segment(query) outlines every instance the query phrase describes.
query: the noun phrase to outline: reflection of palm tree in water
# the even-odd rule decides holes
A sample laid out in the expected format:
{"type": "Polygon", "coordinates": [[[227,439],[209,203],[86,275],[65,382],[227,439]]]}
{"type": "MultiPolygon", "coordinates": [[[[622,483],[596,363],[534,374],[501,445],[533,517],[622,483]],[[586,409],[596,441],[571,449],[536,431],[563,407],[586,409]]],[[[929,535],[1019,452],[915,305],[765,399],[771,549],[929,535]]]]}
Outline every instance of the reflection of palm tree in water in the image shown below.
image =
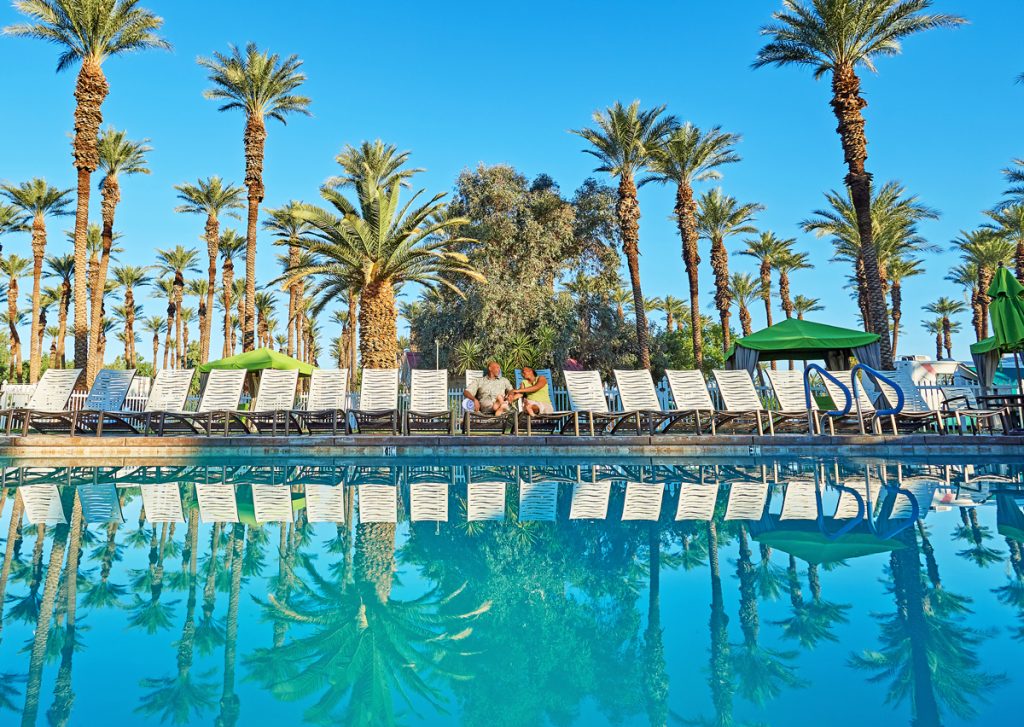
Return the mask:
{"type": "Polygon", "coordinates": [[[787,588],[790,598],[792,613],[791,617],[775,623],[783,627],[783,634],[785,638],[796,640],[803,648],[812,649],[822,641],[837,641],[837,637],[831,632],[834,624],[847,622],[845,614],[850,605],[833,603],[822,599],[820,580],[816,565],[809,563],[807,574],[813,600],[809,603],[804,600],[798,569],[797,559],[790,554],[787,572],[787,588]]]}
{"type": "Polygon", "coordinates": [[[236,523],[233,527],[230,543],[231,575],[229,598],[225,637],[223,686],[220,702],[220,710],[215,721],[216,727],[231,727],[236,724],[240,709],[239,699],[234,690],[238,625],[238,612],[243,563],[243,548],[246,531],[245,525],[236,523]]]}
{"type": "Polygon", "coordinates": [[[129,621],[130,626],[143,628],[151,635],[160,630],[170,628],[173,608],[177,601],[166,603],[160,601],[163,593],[165,568],[164,563],[168,540],[173,537],[174,523],[164,523],[159,529],[153,526],[151,534],[148,570],[137,573],[134,584],[135,588],[144,589],[148,584],[149,594],[148,600],[142,598],[136,594],[129,621]]]}
{"type": "Polygon", "coordinates": [[[12,507],[3,563],[0,572],[0,635],[2,635],[6,588],[10,575],[12,563],[15,558],[15,545],[20,542],[19,534],[23,511],[22,497],[15,495],[12,507]]]}
{"type": "Polygon", "coordinates": [[[222,531],[222,524],[218,522],[212,526],[210,540],[210,552],[207,563],[207,570],[203,593],[202,614],[196,630],[196,643],[201,654],[208,654],[218,645],[223,642],[223,636],[222,629],[214,617],[217,589],[217,579],[219,571],[217,553],[222,531]]]}
{"type": "Polygon", "coordinates": [[[89,609],[96,609],[120,606],[119,599],[127,592],[123,585],[111,583],[109,579],[112,572],[114,561],[120,559],[120,547],[116,541],[119,526],[118,522],[110,522],[107,527],[107,537],[105,543],[92,552],[92,558],[100,557],[100,577],[98,581],[90,580],[85,585],[85,595],[82,604],[89,609]]]}
{"type": "Polygon", "coordinates": [[[666,725],[668,710],[667,702],[669,687],[664,653],[663,634],[660,618],[661,529],[659,523],[652,523],[648,529],[649,561],[648,565],[649,581],[648,616],[646,629],[644,634],[645,688],[648,717],[651,725],[666,725]]]}
{"type": "Polygon", "coordinates": [[[66,631],[61,653],[61,661],[54,687],[54,702],[47,714],[49,725],[62,726],[68,723],[75,695],[72,689],[72,673],[73,655],[77,646],[76,616],[77,610],[77,586],[83,528],[81,505],[76,493],[69,540],[68,553],[64,576],[64,588],[66,592],[66,631]]]}
{"type": "Polygon", "coordinates": [[[1024,642],[1024,547],[1021,542],[1007,535],[1005,539],[1008,547],[1008,579],[1006,584],[998,587],[993,590],[1000,602],[1017,609],[1021,623],[1010,629],[1014,639],[1024,642]]]}
{"type": "Polygon", "coordinates": [[[29,575],[29,586],[26,595],[13,599],[13,604],[8,611],[8,617],[18,621],[30,623],[38,619],[41,598],[39,592],[43,582],[43,553],[47,528],[45,524],[37,524],[35,528],[35,539],[32,560],[29,575]]]}
{"type": "Polygon", "coordinates": [[[1002,561],[1002,553],[997,549],[988,546],[986,541],[991,539],[991,531],[987,527],[980,525],[976,507],[960,507],[961,525],[956,528],[953,538],[968,543],[967,548],[956,554],[972,561],[981,568],[1002,561]]]}

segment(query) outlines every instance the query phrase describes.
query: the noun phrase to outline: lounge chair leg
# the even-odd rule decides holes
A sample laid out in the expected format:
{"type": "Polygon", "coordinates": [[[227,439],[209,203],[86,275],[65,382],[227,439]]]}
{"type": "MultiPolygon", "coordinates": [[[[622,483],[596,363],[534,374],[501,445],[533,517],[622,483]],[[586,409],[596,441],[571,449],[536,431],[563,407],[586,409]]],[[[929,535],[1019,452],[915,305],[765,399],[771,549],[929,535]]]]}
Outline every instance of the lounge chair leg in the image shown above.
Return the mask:
{"type": "Polygon", "coordinates": [[[763,424],[760,413],[756,413],[757,427],[758,432],[759,436],[763,436],[764,434],[763,424]]]}

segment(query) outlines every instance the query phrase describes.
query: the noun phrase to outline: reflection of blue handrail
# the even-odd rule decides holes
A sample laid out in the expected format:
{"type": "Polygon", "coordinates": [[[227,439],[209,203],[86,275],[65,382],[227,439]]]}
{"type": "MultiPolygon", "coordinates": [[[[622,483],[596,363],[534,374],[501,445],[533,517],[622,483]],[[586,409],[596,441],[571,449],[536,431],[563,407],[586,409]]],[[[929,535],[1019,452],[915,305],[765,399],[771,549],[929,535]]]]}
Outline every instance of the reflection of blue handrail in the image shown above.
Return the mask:
{"type": "Polygon", "coordinates": [[[877,380],[884,382],[893,388],[896,393],[897,401],[894,407],[889,409],[876,409],[876,416],[891,416],[899,414],[902,410],[905,402],[904,394],[901,388],[897,383],[873,368],[862,363],[857,363],[851,371],[851,375],[853,392],[858,401],[859,407],[859,381],[857,374],[860,370],[864,370],[869,376],[877,380]]]}
{"type": "MultiPolygon", "coordinates": [[[[908,528],[914,525],[920,516],[920,506],[916,497],[908,490],[901,487],[892,488],[887,487],[885,488],[895,493],[894,498],[902,493],[910,502],[912,511],[910,517],[903,519],[894,527],[886,527],[886,529],[880,529],[869,519],[872,531],[879,537],[883,539],[891,539],[908,528]]],[[[886,516],[885,521],[885,526],[890,526],[893,521],[886,516]]]]}
{"type": "Polygon", "coordinates": [[[867,511],[864,499],[854,490],[837,483],[836,487],[837,489],[849,492],[853,495],[857,503],[857,511],[856,515],[845,523],[836,532],[829,532],[826,528],[823,513],[823,504],[820,490],[816,490],[816,494],[818,511],[818,526],[821,533],[827,540],[832,541],[844,536],[858,526],[865,518],[867,511]]]}

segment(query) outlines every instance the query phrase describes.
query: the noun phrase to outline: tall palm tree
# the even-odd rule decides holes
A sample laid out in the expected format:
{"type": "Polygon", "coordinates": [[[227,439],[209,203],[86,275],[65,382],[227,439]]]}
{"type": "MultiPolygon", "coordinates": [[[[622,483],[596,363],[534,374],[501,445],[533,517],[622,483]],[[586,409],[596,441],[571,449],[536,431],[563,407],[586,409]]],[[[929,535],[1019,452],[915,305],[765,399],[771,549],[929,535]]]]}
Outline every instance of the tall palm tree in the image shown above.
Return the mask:
{"type": "Polygon", "coordinates": [[[316,281],[310,295],[318,301],[312,312],[317,313],[330,302],[354,287],[360,291],[359,328],[362,366],[373,368],[393,368],[398,360],[395,287],[414,281],[428,287],[441,286],[462,295],[454,279],[464,276],[481,282],[486,279],[470,265],[465,255],[455,250],[475,241],[458,236],[457,231],[467,221],[463,218],[440,214],[444,209],[443,194],[437,194],[424,204],[414,207],[419,192],[403,205],[399,202],[400,184],[395,181],[389,188],[378,188],[362,182],[356,189],[357,203],[353,204],[338,190],[324,188],[320,193],[333,208],[335,212],[313,207],[305,213],[316,230],[310,238],[297,238],[296,245],[309,255],[285,275],[285,283],[307,276],[316,281]]]}
{"type": "Polygon", "coordinates": [[[205,238],[207,243],[208,261],[208,280],[207,297],[205,305],[207,316],[200,326],[200,356],[203,363],[209,360],[209,353],[212,323],[212,314],[216,284],[217,262],[220,251],[220,216],[226,214],[233,217],[238,217],[234,211],[243,208],[242,187],[229,183],[224,183],[218,175],[203,179],[199,179],[195,184],[188,183],[174,186],[182,203],[174,210],[179,213],[205,215],[205,238]]]}
{"type": "Polygon", "coordinates": [[[730,280],[729,292],[731,301],[737,305],[741,328],[743,336],[748,336],[752,334],[751,318],[749,307],[757,298],[761,297],[761,283],[749,273],[733,273],[730,280]]]}
{"type": "Polygon", "coordinates": [[[127,265],[116,266],[113,271],[114,281],[123,292],[124,308],[126,312],[124,327],[125,339],[130,349],[126,362],[129,368],[135,368],[137,364],[137,356],[134,344],[135,340],[134,325],[136,312],[139,308],[135,300],[135,289],[151,284],[152,278],[147,267],[127,265]]]}
{"type": "Polygon", "coordinates": [[[58,256],[50,256],[46,258],[47,271],[43,275],[48,278],[58,278],[60,282],[60,298],[58,304],[58,315],[57,356],[57,364],[62,369],[65,365],[65,347],[68,315],[70,310],[72,295],[72,285],[75,263],[74,254],[66,254],[58,256]]]}
{"type": "Polygon", "coordinates": [[[97,323],[102,317],[103,296],[114,237],[114,223],[116,208],[120,201],[120,177],[129,175],[150,173],[145,155],[152,150],[147,139],[136,141],[128,139],[126,131],[108,127],[98,138],[99,168],[103,174],[99,187],[101,192],[102,244],[94,285],[91,290],[90,333],[90,355],[86,374],[87,382],[91,384],[102,363],[97,354],[100,332],[97,323]]]}
{"type": "Polygon", "coordinates": [[[998,231],[1001,235],[1014,244],[1014,260],[1015,274],[1018,280],[1024,283],[1024,201],[1015,204],[1007,205],[985,213],[993,220],[985,225],[998,231]]]}
{"type": "Polygon", "coordinates": [[[954,322],[952,318],[964,312],[966,308],[965,304],[961,301],[943,296],[923,307],[925,311],[939,317],[943,327],[943,347],[946,351],[946,358],[952,358],[952,333],[954,329],[954,322]]]}
{"type": "Polygon", "coordinates": [[[888,276],[890,282],[891,318],[893,328],[892,347],[894,358],[897,354],[902,313],[902,281],[907,278],[924,274],[923,261],[917,258],[906,256],[900,256],[890,262],[887,268],[888,276]]]}
{"type": "Polygon", "coordinates": [[[160,335],[165,328],[165,321],[163,317],[159,316],[151,316],[142,321],[143,332],[152,336],[152,342],[153,354],[152,365],[154,374],[158,370],[160,335]]]}
{"type": "Polygon", "coordinates": [[[396,182],[406,188],[410,187],[410,179],[415,175],[426,170],[421,168],[406,168],[410,151],[398,151],[397,147],[378,139],[372,142],[364,140],[357,148],[347,144],[334,160],[343,168],[342,174],[328,179],[326,185],[330,187],[354,186],[362,182],[369,182],[372,186],[387,187],[396,182]]]}
{"type": "Polygon", "coordinates": [[[711,245],[710,261],[715,277],[715,302],[718,309],[722,330],[724,351],[729,350],[730,342],[729,322],[731,302],[728,263],[728,253],[724,242],[728,236],[739,234],[753,234],[757,231],[751,223],[757,213],[765,209],[762,205],[754,203],[741,204],[733,197],[723,194],[720,188],[709,191],[702,195],[698,202],[697,222],[699,235],[710,241],[711,245]]]}
{"type": "Polygon", "coordinates": [[[594,128],[572,130],[593,146],[583,151],[598,158],[599,164],[595,170],[608,173],[619,180],[616,212],[632,288],[634,308],[636,312],[637,352],[640,365],[644,368],[650,368],[648,330],[639,270],[639,223],[640,213],[637,191],[636,175],[648,165],[655,150],[659,148],[678,125],[674,117],[664,115],[665,105],[641,111],[639,101],[634,101],[626,107],[619,101],[604,111],[598,111],[593,114],[594,128]]]}
{"type": "Polygon", "coordinates": [[[269,321],[273,315],[276,303],[274,295],[271,291],[257,291],[255,304],[256,308],[257,332],[257,346],[262,347],[268,347],[269,327],[269,321]]]}
{"type": "Polygon", "coordinates": [[[698,369],[703,365],[702,325],[700,319],[698,266],[700,261],[698,245],[697,204],[694,198],[693,184],[721,178],[719,167],[741,160],[733,148],[741,140],[738,135],[722,132],[719,126],[705,132],[690,123],[679,126],[673,124],[663,132],[668,134],[663,143],[654,142],[651,163],[651,175],[640,182],[672,183],[676,185],[674,212],[682,243],[682,255],[689,282],[691,330],[695,364],[698,369]]]}
{"type": "Polygon", "coordinates": [[[45,220],[47,216],[54,217],[69,215],[70,189],[63,190],[50,186],[43,178],[36,178],[18,185],[7,184],[0,186],[0,194],[9,199],[15,208],[31,219],[31,240],[33,263],[32,313],[31,322],[29,383],[36,383],[41,372],[41,332],[40,315],[41,285],[47,237],[45,220]]]}
{"type": "Polygon", "coordinates": [[[793,301],[793,308],[798,320],[803,320],[806,314],[823,310],[824,308],[820,303],[820,299],[807,297],[802,295],[796,295],[793,301]]]}
{"type": "Polygon", "coordinates": [[[0,258],[0,272],[8,279],[7,290],[7,309],[6,320],[8,324],[11,350],[11,357],[10,380],[15,381],[22,381],[22,350],[18,327],[23,317],[23,311],[19,311],[18,305],[19,289],[19,278],[24,277],[30,268],[30,261],[12,253],[4,258],[0,258]]]}
{"type": "Polygon", "coordinates": [[[816,80],[831,73],[832,89],[831,106],[836,117],[848,172],[846,178],[856,215],[868,291],[869,330],[879,335],[883,368],[893,368],[893,356],[890,348],[888,318],[871,217],[871,174],[866,170],[867,146],[863,108],[868,104],[861,95],[858,66],[874,71],[876,58],[898,55],[901,50],[900,40],[932,28],[953,26],[966,22],[958,16],[926,13],[933,3],[929,0],[784,0],[782,10],[773,14],[773,23],[763,27],[761,33],[770,40],[758,51],[753,67],[794,65],[812,67],[816,80]]]}
{"type": "Polygon", "coordinates": [[[777,261],[783,257],[789,248],[791,241],[781,239],[771,232],[761,232],[759,236],[746,241],[746,248],[740,251],[741,255],[749,256],[757,260],[759,264],[760,294],[765,307],[766,325],[770,327],[773,323],[771,300],[771,272],[777,261]]]}
{"type": "Polygon", "coordinates": [[[980,324],[981,318],[977,287],[978,277],[977,265],[969,261],[951,267],[944,279],[955,284],[963,289],[965,300],[970,302],[972,313],[972,326],[980,341],[980,324]]]}
{"type": "Polygon", "coordinates": [[[166,301],[165,337],[164,342],[163,368],[176,368],[176,362],[172,354],[172,348],[175,337],[177,314],[178,308],[176,303],[174,277],[167,277],[156,280],[153,286],[154,290],[150,296],[166,301]]]}
{"type": "Polygon", "coordinates": [[[976,314],[976,334],[979,341],[988,336],[989,305],[990,301],[987,290],[998,267],[1012,263],[1015,245],[991,229],[980,228],[971,232],[962,231],[960,236],[953,241],[953,247],[960,252],[964,263],[973,267],[977,274],[977,283],[975,288],[974,303],[976,314]]]}
{"type": "Polygon", "coordinates": [[[207,98],[223,102],[219,110],[242,110],[247,118],[243,140],[246,164],[245,185],[248,190],[248,209],[246,243],[246,270],[245,315],[242,322],[244,351],[253,350],[257,236],[259,207],[264,197],[263,167],[267,117],[286,124],[286,116],[296,113],[309,115],[310,98],[294,93],[307,79],[301,71],[302,62],[295,54],[282,61],[278,55],[260,51],[255,43],[249,42],[243,51],[231,44],[229,54],[214,53],[212,58],[198,58],[198,64],[209,72],[209,80],[214,86],[203,94],[207,98]]]}
{"type": "Polygon", "coordinates": [[[176,358],[179,366],[183,365],[185,355],[181,313],[185,284],[185,274],[191,272],[199,272],[198,262],[199,252],[194,248],[189,248],[179,245],[174,248],[163,250],[157,249],[157,263],[156,268],[161,275],[173,276],[173,301],[175,308],[175,345],[176,358]]]}
{"type": "Polygon", "coordinates": [[[57,66],[58,73],[81,62],[74,95],[76,100],[73,151],[74,165],[77,171],[77,203],[74,233],[75,275],[74,305],[75,365],[83,368],[87,365],[89,342],[86,269],[90,177],[100,164],[98,140],[102,118],[101,105],[110,91],[101,65],[110,57],[150,48],[170,49],[170,45],[156,34],[163,22],[162,18],[137,5],[140,0],[18,0],[14,5],[30,21],[4,28],[4,34],[40,39],[62,47],[57,66]]]}
{"type": "Polygon", "coordinates": [[[773,265],[779,275],[779,291],[781,306],[787,319],[792,318],[794,309],[792,301],[789,274],[798,270],[810,269],[814,266],[808,262],[808,252],[796,252],[793,248],[796,242],[794,238],[783,241],[786,249],[784,253],[775,257],[773,265]]]}
{"type": "MultiPolygon", "coordinates": [[[[207,279],[203,278],[196,278],[187,281],[185,293],[197,299],[197,308],[200,338],[199,343],[199,352],[200,358],[202,358],[203,336],[203,331],[208,328],[211,311],[207,308],[207,300],[213,297],[210,293],[207,279]]],[[[205,363],[201,360],[196,363],[205,363]]],[[[188,347],[186,339],[186,351],[188,347]]]]}
{"type": "Polygon", "coordinates": [[[224,314],[224,339],[222,357],[226,357],[234,354],[232,303],[235,284],[234,269],[234,261],[239,259],[246,245],[246,240],[240,236],[232,229],[228,229],[221,235],[219,251],[222,262],[222,290],[224,314]]]}
{"type": "Polygon", "coordinates": [[[922,326],[926,332],[935,336],[936,356],[936,360],[943,360],[943,334],[944,330],[943,323],[943,319],[940,317],[938,318],[922,321],[922,326]]]}
{"type": "MultiPolygon", "coordinates": [[[[300,251],[296,243],[299,238],[309,235],[314,228],[303,213],[306,208],[301,202],[291,201],[281,208],[267,210],[267,217],[263,223],[264,229],[271,232],[275,238],[275,244],[287,246],[286,269],[298,267],[300,251]]],[[[296,279],[288,285],[289,298],[288,311],[287,355],[294,356],[299,342],[300,328],[299,323],[299,303],[304,291],[304,282],[296,279]]]]}

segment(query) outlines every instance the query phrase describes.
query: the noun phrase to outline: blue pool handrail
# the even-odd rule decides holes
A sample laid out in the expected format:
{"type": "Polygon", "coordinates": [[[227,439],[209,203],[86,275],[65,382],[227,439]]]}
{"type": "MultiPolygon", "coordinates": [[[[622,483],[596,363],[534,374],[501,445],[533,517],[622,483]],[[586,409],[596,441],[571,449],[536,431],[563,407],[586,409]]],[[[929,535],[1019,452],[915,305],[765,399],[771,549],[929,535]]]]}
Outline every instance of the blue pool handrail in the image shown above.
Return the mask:
{"type": "Polygon", "coordinates": [[[862,370],[875,380],[879,380],[884,382],[893,388],[896,393],[897,399],[896,405],[888,409],[876,409],[876,416],[880,417],[897,415],[902,411],[905,401],[905,397],[901,387],[897,383],[880,372],[863,363],[858,363],[851,370],[851,378],[854,397],[857,402],[858,413],[860,414],[859,391],[859,380],[856,374],[862,370]]]}
{"type": "MultiPolygon", "coordinates": [[[[815,424],[812,406],[812,395],[810,383],[810,374],[816,372],[822,377],[826,377],[840,387],[845,397],[845,402],[842,409],[821,412],[822,416],[835,417],[842,417],[848,414],[852,405],[852,399],[849,389],[837,378],[831,373],[819,365],[814,363],[806,365],[803,375],[805,402],[808,413],[810,432],[815,433],[815,424]]],[[[817,433],[821,433],[819,426],[817,433]]]]}

